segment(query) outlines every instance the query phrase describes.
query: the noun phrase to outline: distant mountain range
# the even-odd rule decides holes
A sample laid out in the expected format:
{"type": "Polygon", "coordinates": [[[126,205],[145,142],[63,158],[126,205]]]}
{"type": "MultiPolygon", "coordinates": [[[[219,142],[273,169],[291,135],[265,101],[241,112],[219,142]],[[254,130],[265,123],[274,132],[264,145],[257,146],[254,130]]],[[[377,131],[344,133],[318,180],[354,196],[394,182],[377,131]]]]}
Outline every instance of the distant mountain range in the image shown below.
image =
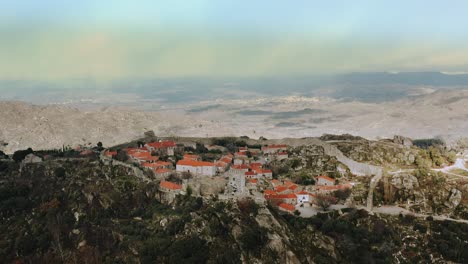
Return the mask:
{"type": "Polygon", "coordinates": [[[142,106],[144,100],[150,108],[156,102],[163,104],[184,104],[202,101],[231,98],[236,99],[270,96],[288,96],[293,95],[329,97],[342,100],[353,100],[373,102],[393,101],[413,94],[415,88],[428,87],[435,90],[448,88],[455,89],[468,88],[468,74],[446,74],[439,72],[403,72],[399,73],[377,72],[367,72],[322,76],[315,75],[301,76],[281,76],[238,78],[231,77],[221,78],[184,78],[162,79],[124,79],[108,81],[96,80],[88,78],[62,81],[4,80],[0,80],[0,100],[18,100],[36,103],[68,103],[83,104],[83,103],[112,105],[113,102],[129,105],[142,106]]]}

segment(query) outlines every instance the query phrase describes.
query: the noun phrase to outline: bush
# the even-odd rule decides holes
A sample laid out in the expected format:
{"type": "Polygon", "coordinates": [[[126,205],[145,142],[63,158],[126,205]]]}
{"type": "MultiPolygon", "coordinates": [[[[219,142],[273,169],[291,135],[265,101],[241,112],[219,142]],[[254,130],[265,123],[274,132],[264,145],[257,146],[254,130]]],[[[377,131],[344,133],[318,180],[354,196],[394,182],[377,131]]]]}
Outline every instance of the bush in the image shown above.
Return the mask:
{"type": "Polygon", "coordinates": [[[350,195],[351,194],[351,190],[350,188],[346,188],[344,189],[340,189],[334,192],[334,197],[338,199],[343,201],[347,199],[350,195]]]}
{"type": "Polygon", "coordinates": [[[317,205],[325,211],[328,210],[328,209],[331,205],[336,203],[337,202],[336,198],[331,196],[319,194],[319,195],[316,196],[317,204],[317,205]]]}
{"type": "Polygon", "coordinates": [[[258,212],[259,208],[258,204],[254,203],[256,202],[249,198],[245,198],[241,200],[238,200],[237,204],[241,213],[245,215],[249,215],[251,214],[254,216],[256,216],[258,212]]]}
{"type": "Polygon", "coordinates": [[[242,249],[255,255],[259,255],[260,251],[264,246],[268,240],[267,231],[266,229],[257,225],[250,225],[245,228],[243,233],[241,234],[239,238],[241,245],[242,249]]]}
{"type": "Polygon", "coordinates": [[[63,167],[59,167],[55,169],[54,172],[55,177],[60,178],[64,178],[66,175],[66,171],[63,167]]]}

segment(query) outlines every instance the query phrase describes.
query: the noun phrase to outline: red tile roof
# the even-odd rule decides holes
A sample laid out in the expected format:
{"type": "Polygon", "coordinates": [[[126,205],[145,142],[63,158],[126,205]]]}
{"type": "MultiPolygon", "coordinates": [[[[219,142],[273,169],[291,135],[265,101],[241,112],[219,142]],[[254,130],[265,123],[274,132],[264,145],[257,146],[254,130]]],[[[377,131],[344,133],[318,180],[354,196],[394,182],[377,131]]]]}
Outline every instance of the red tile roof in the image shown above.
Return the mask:
{"type": "Polygon", "coordinates": [[[256,175],[256,173],[252,171],[249,171],[245,172],[245,175],[256,175]]]}
{"type": "Polygon", "coordinates": [[[288,187],[288,189],[293,190],[293,191],[297,189],[299,187],[296,185],[292,185],[288,187]]]}
{"type": "Polygon", "coordinates": [[[308,195],[309,193],[303,190],[302,191],[295,193],[298,195],[308,195]]]}
{"type": "Polygon", "coordinates": [[[249,182],[253,184],[256,184],[257,183],[257,179],[250,179],[249,182]]]}
{"type": "Polygon", "coordinates": [[[262,164],[260,163],[252,163],[250,164],[251,168],[261,168],[262,166],[262,164]]]}
{"type": "Polygon", "coordinates": [[[280,184],[280,181],[275,179],[271,180],[272,185],[275,185],[273,186],[278,185],[280,184]]]}
{"type": "Polygon", "coordinates": [[[249,169],[249,166],[246,164],[240,164],[238,165],[234,165],[230,168],[235,169],[249,169]]]}
{"type": "Polygon", "coordinates": [[[293,199],[298,197],[296,195],[291,193],[292,194],[279,194],[269,195],[265,195],[265,198],[268,199],[293,199]]]}
{"type": "Polygon", "coordinates": [[[162,142],[157,142],[147,143],[146,145],[150,147],[159,149],[160,148],[164,148],[175,147],[176,145],[177,144],[173,141],[160,141],[162,142]]]}
{"type": "Polygon", "coordinates": [[[315,186],[316,189],[321,190],[330,191],[342,189],[352,188],[352,185],[350,184],[341,184],[343,185],[326,186],[323,185],[319,186],[315,186]]]}
{"type": "Polygon", "coordinates": [[[160,174],[173,172],[171,170],[164,168],[157,168],[155,171],[156,174],[160,174]]]}
{"type": "Polygon", "coordinates": [[[286,211],[291,211],[291,212],[295,210],[295,206],[291,204],[282,203],[281,202],[278,206],[283,209],[288,210],[286,211]]]}
{"type": "Polygon", "coordinates": [[[177,165],[187,166],[198,167],[211,167],[215,166],[214,163],[201,161],[187,160],[179,160],[177,163],[177,165]]]}
{"type": "Polygon", "coordinates": [[[200,156],[199,155],[191,154],[184,154],[183,159],[189,159],[196,160],[200,159],[200,156]]]}
{"type": "Polygon", "coordinates": [[[135,158],[137,158],[142,159],[151,157],[151,153],[149,152],[131,152],[133,153],[129,153],[129,155],[135,158]]]}
{"type": "Polygon", "coordinates": [[[289,145],[282,144],[280,145],[272,145],[262,147],[265,149],[271,148],[269,149],[274,148],[272,149],[281,148],[287,148],[288,146],[289,145]]]}
{"type": "Polygon", "coordinates": [[[232,159],[228,157],[225,157],[219,160],[222,162],[227,163],[231,163],[232,159]]]}
{"type": "Polygon", "coordinates": [[[268,189],[264,191],[264,195],[276,195],[277,194],[274,190],[270,190],[268,189]]]}
{"type": "Polygon", "coordinates": [[[150,152],[145,148],[127,148],[123,150],[125,151],[129,154],[139,152],[150,152]]]}
{"type": "Polygon", "coordinates": [[[279,194],[280,193],[288,189],[286,186],[284,186],[280,185],[282,186],[276,186],[275,188],[275,192],[276,190],[279,194]]]}
{"type": "Polygon", "coordinates": [[[289,186],[294,185],[294,183],[290,181],[286,180],[285,179],[284,184],[285,186],[289,186]]]}
{"type": "Polygon", "coordinates": [[[177,190],[182,189],[182,185],[177,184],[167,181],[161,181],[160,183],[160,187],[161,187],[173,190],[177,190]]]}

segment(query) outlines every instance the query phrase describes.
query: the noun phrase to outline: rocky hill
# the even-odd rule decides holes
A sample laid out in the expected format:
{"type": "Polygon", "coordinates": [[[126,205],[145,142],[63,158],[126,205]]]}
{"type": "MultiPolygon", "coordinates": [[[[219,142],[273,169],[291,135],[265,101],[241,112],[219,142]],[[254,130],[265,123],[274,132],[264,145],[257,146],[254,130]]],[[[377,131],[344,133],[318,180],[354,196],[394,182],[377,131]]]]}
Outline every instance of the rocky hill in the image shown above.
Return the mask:
{"type": "Polygon", "coordinates": [[[256,204],[248,199],[236,202],[220,201],[214,198],[181,196],[170,206],[157,203],[157,182],[147,182],[134,175],[134,170],[124,166],[105,164],[95,158],[71,158],[61,157],[24,165],[7,160],[0,161],[0,233],[0,259],[7,263],[245,263],[445,263],[449,261],[465,264],[468,260],[468,225],[451,221],[434,221],[408,216],[369,215],[366,211],[351,208],[322,214],[307,219],[281,213],[272,207],[256,204]]]}
{"type": "Polygon", "coordinates": [[[368,102],[341,100],[324,97],[312,97],[298,96],[233,99],[229,96],[213,101],[167,104],[156,101],[138,101],[129,105],[117,100],[119,95],[108,95],[116,99],[114,104],[75,105],[80,109],[65,105],[32,105],[27,103],[0,101],[0,150],[9,152],[30,147],[34,149],[61,148],[63,144],[68,145],[95,143],[101,141],[107,146],[118,144],[138,137],[148,130],[152,130],[158,135],[166,135],[200,137],[227,136],[248,136],[254,138],[316,137],[326,133],[350,133],[367,138],[388,137],[399,134],[415,138],[431,138],[440,135],[452,142],[462,137],[466,137],[468,109],[468,90],[451,90],[447,89],[387,102],[368,102]],[[141,108],[149,104],[151,108],[141,108]],[[132,108],[115,107],[120,105],[132,108]],[[6,147],[2,142],[9,143],[6,147]]]}

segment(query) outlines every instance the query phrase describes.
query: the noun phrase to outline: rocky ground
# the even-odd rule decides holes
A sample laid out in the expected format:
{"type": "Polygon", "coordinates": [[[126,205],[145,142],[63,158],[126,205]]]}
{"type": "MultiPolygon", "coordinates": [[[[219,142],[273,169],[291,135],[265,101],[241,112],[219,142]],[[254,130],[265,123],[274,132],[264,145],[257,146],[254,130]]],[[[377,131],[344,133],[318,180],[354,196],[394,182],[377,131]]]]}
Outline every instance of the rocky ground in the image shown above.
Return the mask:
{"type": "Polygon", "coordinates": [[[281,213],[270,207],[256,204],[248,200],[233,202],[223,202],[208,198],[181,196],[170,207],[156,202],[157,189],[155,184],[149,183],[133,175],[135,170],[119,165],[107,165],[94,158],[60,158],[22,165],[9,161],[1,161],[0,178],[1,185],[0,212],[2,219],[0,245],[0,258],[6,262],[61,263],[75,262],[80,263],[254,263],[431,263],[464,263],[468,260],[467,249],[467,225],[454,222],[421,219],[408,216],[369,215],[366,210],[344,209],[306,218],[281,213]]]}

